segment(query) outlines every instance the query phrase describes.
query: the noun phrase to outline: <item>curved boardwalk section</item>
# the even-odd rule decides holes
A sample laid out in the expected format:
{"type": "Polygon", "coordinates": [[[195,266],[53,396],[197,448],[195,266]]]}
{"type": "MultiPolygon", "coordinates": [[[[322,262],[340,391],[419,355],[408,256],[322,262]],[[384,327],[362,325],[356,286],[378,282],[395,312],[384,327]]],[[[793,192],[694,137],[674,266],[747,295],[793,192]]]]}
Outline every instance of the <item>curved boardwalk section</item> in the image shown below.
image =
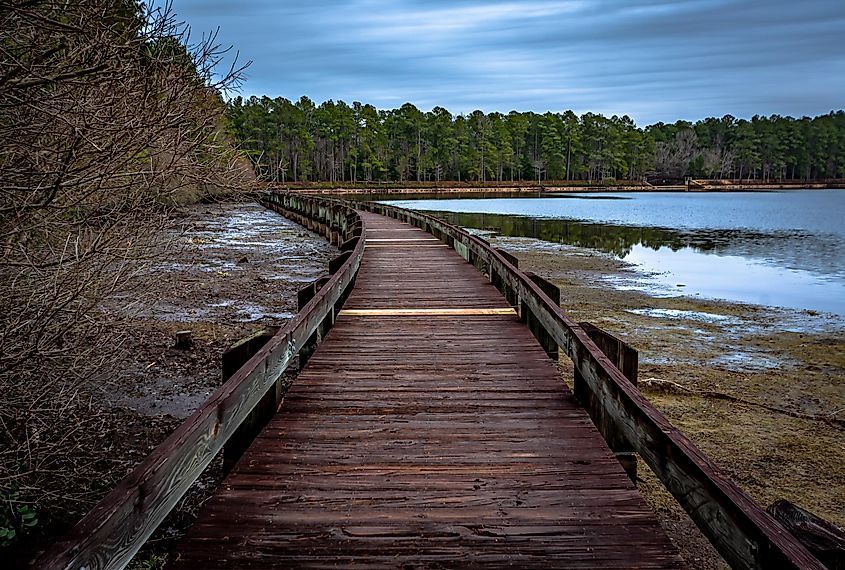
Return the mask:
{"type": "Polygon", "coordinates": [[[501,295],[473,266],[429,234],[395,220],[364,212],[366,248],[357,283],[326,340],[318,348],[288,394],[280,412],[262,432],[206,506],[173,558],[172,568],[389,567],[677,568],[681,561],[651,513],[581,407],[574,400],[555,367],[501,295]]]}

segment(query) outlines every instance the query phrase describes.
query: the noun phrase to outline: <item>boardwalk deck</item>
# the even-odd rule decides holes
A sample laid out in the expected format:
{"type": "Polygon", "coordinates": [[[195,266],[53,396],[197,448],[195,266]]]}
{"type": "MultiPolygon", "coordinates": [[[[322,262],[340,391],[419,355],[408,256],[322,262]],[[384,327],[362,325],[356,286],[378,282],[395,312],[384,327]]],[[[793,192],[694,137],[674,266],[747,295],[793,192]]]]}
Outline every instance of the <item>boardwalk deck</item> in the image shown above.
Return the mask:
{"type": "Polygon", "coordinates": [[[171,560],[171,568],[275,568],[291,566],[456,567],[678,568],[681,562],[658,523],[562,380],[554,365],[493,286],[460,256],[422,231],[392,219],[365,213],[367,248],[355,288],[327,339],[320,345],[290,391],[281,410],[259,436],[206,506],[171,560]]]}

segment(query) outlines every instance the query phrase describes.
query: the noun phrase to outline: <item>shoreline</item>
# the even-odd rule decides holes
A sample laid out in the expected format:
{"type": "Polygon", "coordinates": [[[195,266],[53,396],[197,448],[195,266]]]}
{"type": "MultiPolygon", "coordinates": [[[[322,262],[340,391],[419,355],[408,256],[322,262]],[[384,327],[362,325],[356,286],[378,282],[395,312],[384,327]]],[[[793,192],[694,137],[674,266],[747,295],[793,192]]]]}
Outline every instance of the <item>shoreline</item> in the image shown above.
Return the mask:
{"type": "Polygon", "coordinates": [[[462,183],[458,182],[424,183],[395,182],[381,183],[258,183],[261,190],[290,191],[305,194],[351,196],[370,196],[405,195],[409,196],[430,195],[436,196],[475,195],[498,197],[510,195],[523,196],[527,194],[549,195],[577,193],[630,192],[652,193],[657,192],[697,193],[740,192],[765,192],[783,190],[817,190],[845,188],[845,181],[790,181],[746,182],[731,180],[690,180],[671,184],[655,185],[647,183],[606,183],[563,181],[550,181],[546,183],[522,182],[498,183],[462,183]]]}
{"type": "MultiPolygon", "coordinates": [[[[486,240],[518,257],[521,269],[535,272],[561,287],[561,306],[574,321],[590,321],[627,342],[640,353],[639,390],[733,480],[764,508],[783,497],[840,526],[845,525],[845,451],[842,445],[845,372],[845,339],[843,323],[825,323],[826,315],[678,295],[666,298],[623,286],[639,276],[635,268],[613,256],[593,250],[527,238],[484,236],[486,240]],[[800,325],[785,331],[785,319],[800,325]]],[[[727,568],[681,508],[641,462],[638,486],[691,569],[727,568]]],[[[564,381],[571,386],[571,366],[567,358],[560,363],[564,381]]]]}

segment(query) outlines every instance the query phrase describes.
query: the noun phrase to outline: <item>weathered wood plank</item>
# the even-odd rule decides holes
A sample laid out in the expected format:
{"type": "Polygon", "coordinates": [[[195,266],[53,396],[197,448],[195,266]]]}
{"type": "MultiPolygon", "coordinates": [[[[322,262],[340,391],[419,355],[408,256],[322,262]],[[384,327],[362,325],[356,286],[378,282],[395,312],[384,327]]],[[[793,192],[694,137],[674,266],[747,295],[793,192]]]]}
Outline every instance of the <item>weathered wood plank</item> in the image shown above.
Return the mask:
{"type": "Polygon", "coordinates": [[[845,531],[812,513],[795,505],[784,499],[780,499],[768,507],[767,511],[785,526],[788,530],[794,536],[812,552],[831,570],[845,570],[845,531]]]}
{"type": "MultiPolygon", "coordinates": [[[[281,398],[282,384],[281,379],[276,381],[275,386],[269,389],[265,395],[227,441],[223,448],[223,466],[224,472],[228,472],[264,426],[275,411],[281,398]]],[[[280,327],[268,327],[241,340],[224,352],[221,359],[222,379],[224,383],[230,378],[278,333],[280,327]]]]}

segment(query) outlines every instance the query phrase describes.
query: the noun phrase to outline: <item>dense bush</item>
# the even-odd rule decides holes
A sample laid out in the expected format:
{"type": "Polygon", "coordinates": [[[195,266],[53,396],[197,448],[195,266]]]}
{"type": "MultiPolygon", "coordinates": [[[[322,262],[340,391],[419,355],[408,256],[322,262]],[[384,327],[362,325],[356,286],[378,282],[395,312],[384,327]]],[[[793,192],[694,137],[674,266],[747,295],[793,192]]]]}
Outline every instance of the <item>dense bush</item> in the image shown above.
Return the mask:
{"type": "Polygon", "coordinates": [[[238,84],[241,70],[233,68],[211,78],[223,54],[212,37],[191,45],[185,28],[177,24],[169,8],[151,9],[133,0],[34,0],[0,4],[0,237],[0,547],[9,544],[37,523],[90,505],[92,486],[118,474],[105,446],[103,411],[81,388],[120,341],[109,336],[101,302],[121,294],[124,303],[131,302],[131,292],[144,289],[144,269],[165,251],[158,234],[171,204],[226,188],[237,190],[249,182],[223,129],[223,91],[238,84]]]}

